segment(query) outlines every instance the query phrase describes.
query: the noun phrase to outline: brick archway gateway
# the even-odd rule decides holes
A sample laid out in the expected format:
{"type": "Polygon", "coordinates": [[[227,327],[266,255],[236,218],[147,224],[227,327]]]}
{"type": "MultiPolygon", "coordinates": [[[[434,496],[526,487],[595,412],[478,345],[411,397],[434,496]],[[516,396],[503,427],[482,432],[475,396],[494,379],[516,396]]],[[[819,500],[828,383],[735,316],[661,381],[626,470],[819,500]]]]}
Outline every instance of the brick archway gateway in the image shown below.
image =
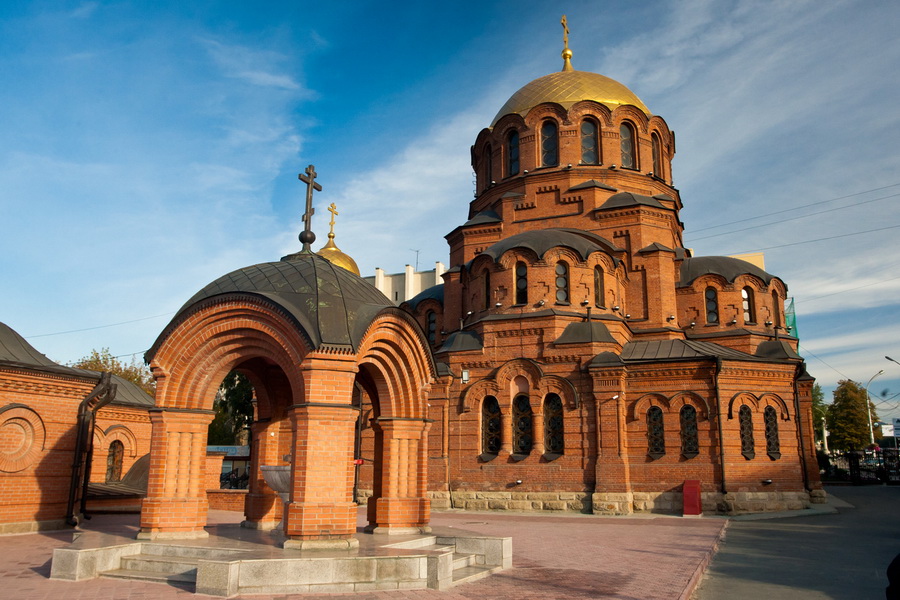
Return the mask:
{"type": "Polygon", "coordinates": [[[355,430],[359,409],[353,400],[355,386],[366,387],[375,407],[376,471],[375,493],[368,503],[370,529],[391,532],[425,528],[430,518],[430,506],[426,496],[427,468],[427,394],[437,373],[422,330],[409,315],[397,309],[368,283],[312,254],[300,253],[277,262],[249,267],[227,275],[203,289],[182,308],[147,354],[157,384],[156,407],[150,414],[153,427],[148,492],[142,508],[140,539],[204,537],[208,504],[204,483],[206,438],[217,388],[229,370],[243,371],[254,385],[258,402],[251,430],[251,482],[245,506],[246,526],[271,529],[283,516],[286,546],[349,545],[355,541],[357,506],[353,499],[355,430]],[[293,465],[290,498],[282,515],[281,500],[260,475],[260,465],[293,465]]]}

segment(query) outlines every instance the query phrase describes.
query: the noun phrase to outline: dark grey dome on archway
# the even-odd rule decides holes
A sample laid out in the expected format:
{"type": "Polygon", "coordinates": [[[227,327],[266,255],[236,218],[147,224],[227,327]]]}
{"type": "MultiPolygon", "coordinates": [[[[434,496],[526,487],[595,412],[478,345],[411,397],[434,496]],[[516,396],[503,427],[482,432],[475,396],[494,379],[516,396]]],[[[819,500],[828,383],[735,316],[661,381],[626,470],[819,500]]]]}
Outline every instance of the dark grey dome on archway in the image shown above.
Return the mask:
{"type": "Polygon", "coordinates": [[[703,256],[684,259],[681,265],[679,287],[686,287],[699,277],[709,274],[719,275],[731,284],[738,276],[747,274],[756,276],[768,285],[775,276],[770,274],[759,267],[741,259],[724,256],[703,256]]]}
{"type": "Polygon", "coordinates": [[[592,233],[574,229],[552,228],[542,230],[530,231],[514,235],[499,241],[485,249],[480,255],[488,255],[496,261],[506,252],[514,248],[524,248],[533,251],[540,259],[546,252],[555,247],[567,247],[579,254],[580,258],[584,261],[592,253],[598,251],[611,254],[624,251],[607,239],[592,233]]]}
{"type": "Polygon", "coordinates": [[[236,270],[221,277],[206,286],[185,303],[146,354],[145,359],[149,362],[168,335],[191,314],[204,307],[231,300],[250,297],[259,299],[273,306],[294,321],[312,348],[356,349],[370,323],[380,311],[394,305],[379,290],[361,278],[315,254],[302,252],[285,257],[280,261],[259,264],[236,270]]]}

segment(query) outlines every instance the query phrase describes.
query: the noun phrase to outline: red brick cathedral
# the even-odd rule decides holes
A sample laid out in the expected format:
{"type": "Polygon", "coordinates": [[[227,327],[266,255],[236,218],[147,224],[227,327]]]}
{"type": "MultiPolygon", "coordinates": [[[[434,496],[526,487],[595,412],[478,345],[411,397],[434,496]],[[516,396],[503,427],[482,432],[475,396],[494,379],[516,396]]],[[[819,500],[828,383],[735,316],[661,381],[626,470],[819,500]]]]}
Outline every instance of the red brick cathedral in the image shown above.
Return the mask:
{"type": "Polygon", "coordinates": [[[600,74],[574,70],[566,47],[563,70],[535,79],[512,95],[470,148],[477,186],[468,221],[447,233],[451,263],[442,283],[403,303],[426,333],[442,378],[429,395],[428,488],[433,505],[473,509],[574,510],[606,514],[681,510],[683,482],[699,480],[703,511],[733,512],[798,509],[823,499],[813,445],[810,378],[782,312],[787,289],[783,280],[744,260],[720,256],[696,257],[683,244],[682,202],[671,172],[676,140],[668,125],[625,86],[600,74]]]}

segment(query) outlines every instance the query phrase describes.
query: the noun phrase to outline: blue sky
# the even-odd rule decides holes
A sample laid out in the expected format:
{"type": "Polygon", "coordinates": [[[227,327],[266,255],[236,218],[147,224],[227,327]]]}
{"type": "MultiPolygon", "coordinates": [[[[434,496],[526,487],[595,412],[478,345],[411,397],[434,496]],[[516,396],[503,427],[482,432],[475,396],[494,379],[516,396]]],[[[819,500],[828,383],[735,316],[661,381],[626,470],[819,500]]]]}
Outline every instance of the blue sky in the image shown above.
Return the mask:
{"type": "MultiPolygon", "coordinates": [[[[507,98],[526,82],[561,68],[561,12],[568,14],[574,68],[603,73],[627,85],[677,133],[674,180],[683,195],[687,245],[699,256],[764,250],[767,270],[785,279],[796,302],[801,346],[811,372],[827,390],[844,377],[864,382],[884,368],[871,387],[872,393],[900,393],[900,366],[884,359],[885,354],[900,360],[900,145],[898,4],[889,2],[746,1],[604,2],[307,3],[303,2],[10,2],[0,3],[0,249],[4,258],[0,318],[54,360],[68,362],[104,346],[117,356],[144,352],[180,305],[206,283],[235,268],[272,260],[297,249],[304,192],[295,176],[314,163],[323,188],[314,225],[321,246],[327,232],[327,203],[338,204],[337,244],[356,259],[365,276],[378,267],[396,273],[417,259],[424,270],[449,256],[443,236],[465,220],[473,187],[468,148],[507,98]]],[[[900,417],[895,398],[879,414],[900,417]]]]}

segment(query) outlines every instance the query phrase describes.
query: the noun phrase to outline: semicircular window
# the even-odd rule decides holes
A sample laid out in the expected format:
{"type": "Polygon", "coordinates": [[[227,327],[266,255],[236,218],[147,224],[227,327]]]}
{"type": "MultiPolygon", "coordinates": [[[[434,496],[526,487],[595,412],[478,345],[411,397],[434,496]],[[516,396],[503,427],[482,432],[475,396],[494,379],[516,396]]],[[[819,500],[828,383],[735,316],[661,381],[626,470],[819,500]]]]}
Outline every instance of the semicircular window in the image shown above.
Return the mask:
{"type": "Polygon", "coordinates": [[[699,454],[698,426],[697,421],[697,411],[692,405],[685,405],[680,412],[681,438],[681,453],[687,459],[693,458],[699,454]]]}
{"type": "Polygon", "coordinates": [[[638,168],[635,150],[635,137],[633,127],[628,123],[622,123],[620,128],[621,165],[623,168],[634,169],[638,168]]]}
{"type": "Polygon", "coordinates": [[[525,262],[520,261],[516,263],[515,272],[516,287],[515,296],[517,305],[526,304],[528,301],[528,293],[527,266],[525,262]]]}
{"type": "Polygon", "coordinates": [[[109,447],[107,461],[106,483],[121,482],[124,453],[124,446],[122,442],[118,440],[114,440],[109,447]]]}
{"type": "Polygon", "coordinates": [[[596,123],[589,119],[585,119],[581,125],[581,162],[584,164],[594,165],[599,164],[598,128],[596,123]]]}
{"type": "Polygon", "coordinates": [[[564,450],[564,429],[563,410],[561,398],[557,394],[553,393],[547,396],[544,403],[545,451],[549,454],[563,454],[564,450]]]}
{"type": "Polygon", "coordinates": [[[556,297],[556,303],[569,303],[569,272],[567,262],[561,261],[556,264],[555,271],[556,297]]]}
{"type": "Polygon", "coordinates": [[[519,148],[519,134],[517,130],[512,130],[507,137],[507,175],[510,176],[518,174],[520,169],[519,148]]]}
{"type": "Polygon", "coordinates": [[[653,406],[648,409],[647,416],[648,455],[654,460],[660,458],[665,455],[664,419],[662,410],[658,406],[653,406]]]}
{"type": "Polygon", "coordinates": [[[544,122],[541,128],[541,166],[557,166],[559,162],[558,137],[558,129],[555,122],[549,120],[544,122]]]}
{"type": "Polygon", "coordinates": [[[765,434],[766,440],[767,454],[771,459],[776,460],[781,457],[778,430],[778,419],[776,410],[771,406],[767,406],[764,411],[765,434]]]}
{"type": "Polygon", "coordinates": [[[497,456],[501,447],[501,415],[499,405],[497,399],[493,396],[486,396],[482,404],[482,450],[483,454],[497,456]]]}
{"type": "Polygon", "coordinates": [[[514,399],[513,406],[513,454],[527,455],[531,452],[533,445],[533,414],[528,397],[524,395],[519,395],[514,399]]]}
{"type": "Polygon", "coordinates": [[[716,288],[711,287],[707,287],[704,294],[705,306],[706,322],[709,324],[716,324],[719,322],[718,309],[718,301],[716,288]]]}
{"type": "Polygon", "coordinates": [[[739,410],[739,421],[741,444],[742,455],[749,460],[755,458],[755,445],[753,432],[752,415],[751,409],[746,405],[742,405],[739,410]]]}

